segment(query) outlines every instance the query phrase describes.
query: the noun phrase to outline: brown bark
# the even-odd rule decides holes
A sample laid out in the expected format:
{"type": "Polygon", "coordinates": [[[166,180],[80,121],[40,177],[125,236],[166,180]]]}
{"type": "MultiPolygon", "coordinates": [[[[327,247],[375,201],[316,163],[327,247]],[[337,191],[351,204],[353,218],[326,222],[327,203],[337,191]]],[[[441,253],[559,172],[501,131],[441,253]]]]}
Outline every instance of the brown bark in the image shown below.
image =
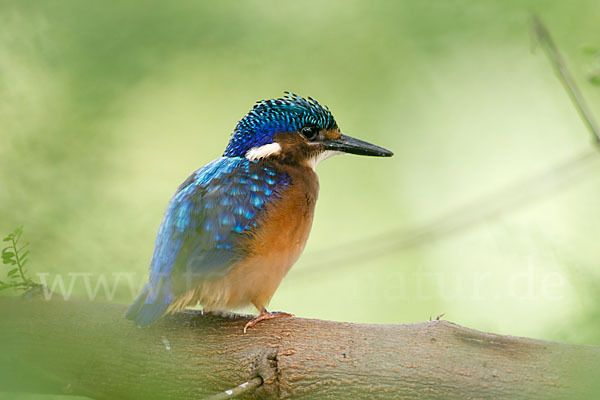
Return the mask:
{"type": "Polygon", "coordinates": [[[149,328],[137,328],[123,318],[126,306],[76,301],[0,298],[0,391],[20,391],[85,395],[97,399],[152,398],[199,399],[236,386],[259,375],[264,383],[247,397],[284,398],[295,396],[313,398],[568,398],[593,396],[593,380],[600,376],[600,347],[559,343],[484,333],[443,321],[396,325],[366,325],[294,318],[280,318],[260,323],[246,334],[241,333],[246,317],[228,318],[189,311],[165,318],[149,328]]]}

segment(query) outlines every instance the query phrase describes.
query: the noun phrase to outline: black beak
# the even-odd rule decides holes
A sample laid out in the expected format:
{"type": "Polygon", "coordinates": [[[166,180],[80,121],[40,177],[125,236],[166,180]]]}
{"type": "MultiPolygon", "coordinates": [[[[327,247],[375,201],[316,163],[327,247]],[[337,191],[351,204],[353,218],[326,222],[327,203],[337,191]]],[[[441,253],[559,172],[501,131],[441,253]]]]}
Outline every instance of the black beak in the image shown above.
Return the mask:
{"type": "Polygon", "coordinates": [[[338,139],[329,140],[325,140],[321,142],[325,149],[335,151],[359,155],[369,156],[390,157],[394,153],[386,149],[361,140],[351,137],[342,134],[338,139]]]}

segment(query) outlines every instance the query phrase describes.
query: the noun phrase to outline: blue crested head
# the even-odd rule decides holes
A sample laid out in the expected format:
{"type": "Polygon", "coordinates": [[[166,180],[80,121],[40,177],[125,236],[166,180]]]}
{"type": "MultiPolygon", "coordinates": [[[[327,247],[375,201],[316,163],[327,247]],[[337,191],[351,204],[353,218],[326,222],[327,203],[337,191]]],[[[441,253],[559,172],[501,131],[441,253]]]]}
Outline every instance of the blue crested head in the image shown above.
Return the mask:
{"type": "Polygon", "coordinates": [[[223,155],[227,157],[243,157],[250,149],[259,147],[273,142],[275,133],[290,132],[297,132],[308,126],[323,130],[333,129],[337,126],[335,120],[327,107],[323,106],[310,97],[306,99],[291,92],[286,92],[285,96],[281,98],[259,101],[247,115],[238,122],[231,139],[223,155]]]}

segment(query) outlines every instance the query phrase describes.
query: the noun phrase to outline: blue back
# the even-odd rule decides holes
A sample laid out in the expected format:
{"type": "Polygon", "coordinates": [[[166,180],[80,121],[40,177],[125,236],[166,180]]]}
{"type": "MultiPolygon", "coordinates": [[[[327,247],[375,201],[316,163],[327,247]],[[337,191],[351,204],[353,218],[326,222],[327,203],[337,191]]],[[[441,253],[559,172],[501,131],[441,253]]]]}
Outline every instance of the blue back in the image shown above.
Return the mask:
{"type": "Polygon", "coordinates": [[[278,198],[291,182],[289,176],[260,161],[251,161],[241,157],[222,157],[213,161],[191,175],[179,188],[169,204],[158,233],[150,268],[150,279],[141,295],[128,311],[127,317],[134,320],[140,325],[147,325],[162,315],[175,296],[195,287],[199,282],[224,276],[235,262],[245,257],[235,245],[255,227],[266,205],[278,198]]]}

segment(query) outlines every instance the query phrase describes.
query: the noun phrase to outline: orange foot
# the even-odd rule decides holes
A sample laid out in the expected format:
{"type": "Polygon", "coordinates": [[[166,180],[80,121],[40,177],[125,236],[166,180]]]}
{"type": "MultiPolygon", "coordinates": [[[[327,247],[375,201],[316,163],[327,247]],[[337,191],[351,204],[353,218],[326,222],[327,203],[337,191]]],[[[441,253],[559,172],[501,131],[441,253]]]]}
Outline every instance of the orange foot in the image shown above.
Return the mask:
{"type": "Polygon", "coordinates": [[[244,329],[244,333],[246,333],[248,328],[250,328],[254,326],[258,323],[265,320],[282,317],[293,317],[296,315],[289,313],[279,311],[269,312],[265,309],[263,309],[258,316],[251,320],[245,325],[244,329]]]}

